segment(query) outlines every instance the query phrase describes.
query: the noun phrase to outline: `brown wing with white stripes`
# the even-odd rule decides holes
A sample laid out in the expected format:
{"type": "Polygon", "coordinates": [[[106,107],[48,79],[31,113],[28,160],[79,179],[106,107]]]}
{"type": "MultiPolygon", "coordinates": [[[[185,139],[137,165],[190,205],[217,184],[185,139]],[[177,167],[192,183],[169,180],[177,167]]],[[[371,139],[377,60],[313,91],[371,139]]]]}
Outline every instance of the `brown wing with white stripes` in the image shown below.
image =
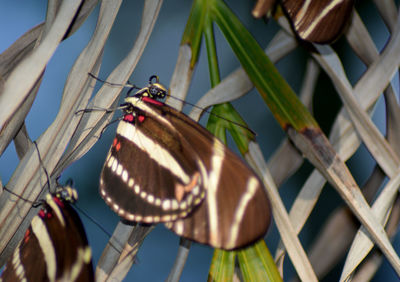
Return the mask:
{"type": "Polygon", "coordinates": [[[167,106],[162,106],[159,113],[165,116],[195,149],[206,168],[208,177],[206,191],[206,196],[202,203],[187,217],[165,225],[179,235],[201,243],[207,244],[217,248],[232,249],[245,246],[264,236],[270,223],[270,205],[263,184],[251,169],[235,154],[210,133],[197,123],[181,113],[167,106]]]}
{"type": "Polygon", "coordinates": [[[69,204],[58,199],[55,202],[51,197],[46,203],[40,213],[33,218],[32,222],[23,239],[8,261],[1,277],[2,281],[94,281],[94,276],[90,250],[84,230],[80,218],[69,204]],[[51,205],[47,203],[53,201],[51,205]]]}
{"type": "Polygon", "coordinates": [[[354,4],[354,0],[315,0],[311,1],[305,0],[301,1],[297,0],[283,0],[282,5],[292,23],[293,27],[300,37],[305,40],[317,43],[329,43],[335,40],[342,32],[348,23],[352,10],[354,4]]]}
{"type": "Polygon", "coordinates": [[[144,110],[135,109],[136,112],[126,113],[124,120],[119,123],[116,136],[107,158],[101,174],[100,185],[100,193],[108,205],[121,217],[127,220],[132,221],[149,223],[166,222],[187,216],[194,207],[200,204],[205,195],[203,186],[204,176],[206,172],[201,160],[191,144],[187,142],[180,132],[168,125],[162,115],[156,115],[149,113],[150,109],[144,110]]]}

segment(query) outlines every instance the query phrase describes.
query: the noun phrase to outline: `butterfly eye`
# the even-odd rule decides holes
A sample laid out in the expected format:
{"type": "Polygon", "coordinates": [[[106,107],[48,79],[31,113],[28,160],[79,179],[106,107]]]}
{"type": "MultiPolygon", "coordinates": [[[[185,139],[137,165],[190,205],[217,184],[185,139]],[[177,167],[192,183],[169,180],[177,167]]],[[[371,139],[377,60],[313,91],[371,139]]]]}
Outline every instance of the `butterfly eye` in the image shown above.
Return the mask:
{"type": "Polygon", "coordinates": [[[150,97],[161,98],[161,99],[164,98],[165,94],[165,91],[161,85],[157,84],[153,84],[149,89],[150,95],[151,93],[150,97]]]}
{"type": "Polygon", "coordinates": [[[68,194],[67,190],[63,189],[59,191],[58,197],[64,200],[69,199],[69,192],[68,194]]]}
{"type": "Polygon", "coordinates": [[[154,84],[153,84],[148,88],[149,96],[152,98],[157,98],[161,99],[165,97],[166,93],[166,89],[160,84],[156,83],[154,84]]]}
{"type": "Polygon", "coordinates": [[[151,96],[157,96],[158,90],[158,88],[156,86],[152,85],[152,87],[151,85],[149,89],[150,95],[151,96]]]}

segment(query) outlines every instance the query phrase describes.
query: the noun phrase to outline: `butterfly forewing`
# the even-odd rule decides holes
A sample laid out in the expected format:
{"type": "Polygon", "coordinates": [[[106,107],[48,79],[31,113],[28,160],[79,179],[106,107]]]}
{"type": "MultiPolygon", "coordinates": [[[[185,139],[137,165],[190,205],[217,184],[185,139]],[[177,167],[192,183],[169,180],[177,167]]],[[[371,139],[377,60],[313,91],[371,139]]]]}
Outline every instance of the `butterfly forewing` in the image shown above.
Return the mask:
{"type": "Polygon", "coordinates": [[[135,117],[134,124],[124,120],[118,125],[117,134],[103,168],[100,183],[100,192],[102,196],[112,209],[123,218],[132,221],[149,223],[160,222],[166,222],[187,216],[194,207],[199,204],[204,197],[203,185],[205,170],[201,161],[191,144],[186,141],[182,134],[174,129],[162,115],[155,115],[149,111],[143,112],[135,117]]]}
{"type": "Polygon", "coordinates": [[[29,277],[34,281],[42,281],[48,276],[46,272],[46,265],[44,253],[41,248],[38,239],[36,235],[32,234],[32,228],[30,227],[25,235],[23,243],[15,250],[12,256],[7,263],[1,277],[2,281],[22,281],[22,277],[29,277]],[[31,260],[34,256],[35,260],[31,260]]]}

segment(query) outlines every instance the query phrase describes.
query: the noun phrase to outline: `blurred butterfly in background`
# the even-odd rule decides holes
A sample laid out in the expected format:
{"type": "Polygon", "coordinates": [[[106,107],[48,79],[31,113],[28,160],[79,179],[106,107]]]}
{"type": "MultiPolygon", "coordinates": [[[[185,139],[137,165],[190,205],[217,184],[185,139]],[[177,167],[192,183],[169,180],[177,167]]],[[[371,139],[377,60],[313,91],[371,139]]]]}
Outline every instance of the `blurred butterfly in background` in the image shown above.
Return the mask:
{"type": "Polygon", "coordinates": [[[9,259],[0,278],[0,281],[94,281],[94,276],[92,263],[91,252],[82,223],[77,213],[71,206],[77,199],[77,192],[69,185],[64,186],[59,186],[54,194],[48,193],[39,212],[33,219],[22,240],[9,259]]]}
{"type": "Polygon", "coordinates": [[[258,0],[252,12],[254,17],[259,18],[265,15],[271,11],[277,3],[280,3],[282,9],[291,23],[293,29],[300,39],[314,43],[325,44],[329,44],[335,41],[341,35],[348,24],[354,5],[355,0],[283,0],[279,1],[273,0],[258,0]]]}

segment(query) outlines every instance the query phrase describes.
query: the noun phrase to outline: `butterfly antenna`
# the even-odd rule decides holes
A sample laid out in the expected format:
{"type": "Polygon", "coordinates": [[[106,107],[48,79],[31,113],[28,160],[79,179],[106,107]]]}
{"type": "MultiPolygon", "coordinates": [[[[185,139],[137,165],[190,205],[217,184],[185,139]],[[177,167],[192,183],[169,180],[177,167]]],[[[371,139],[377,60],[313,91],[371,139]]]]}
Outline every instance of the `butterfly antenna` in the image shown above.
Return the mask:
{"type": "MultiPolygon", "coordinates": [[[[92,136],[99,139],[97,140],[99,140],[107,128],[109,126],[114,123],[122,120],[124,118],[122,117],[116,119],[111,121],[104,126],[101,131],[98,137],[96,136],[92,136]]],[[[122,106],[124,105],[120,106],[108,111],[111,111],[109,112],[121,109],[123,109],[127,106],[122,106]]],[[[84,109],[86,110],[81,110],[75,113],[77,113],[82,111],[89,112],[90,109],[84,109]]],[[[95,127],[91,127],[89,128],[84,129],[86,130],[90,130],[94,128],[95,127]]]]}
{"type": "Polygon", "coordinates": [[[36,202],[26,199],[20,195],[19,195],[16,193],[12,191],[5,186],[3,186],[3,190],[4,190],[20,199],[25,201],[31,204],[33,205],[31,206],[38,207],[36,206],[37,202],[36,202]]]}
{"type": "Polygon", "coordinates": [[[82,214],[91,221],[101,230],[108,236],[110,237],[112,236],[111,233],[108,232],[97,220],[90,216],[87,212],[82,209],[76,204],[74,204],[74,207],[82,214]]]}
{"type": "MultiPolygon", "coordinates": [[[[25,201],[31,204],[35,208],[41,205],[42,203],[42,201],[32,201],[23,197],[12,191],[5,186],[3,186],[3,190],[4,190],[20,199],[25,201]]],[[[50,178],[48,173],[45,167],[42,159],[40,153],[38,146],[35,140],[33,143],[35,146],[38,156],[39,162],[43,169],[46,175],[48,188],[49,186],[50,188],[50,178]]]]}
{"type": "Polygon", "coordinates": [[[122,87],[127,87],[135,89],[141,89],[141,88],[135,85],[128,82],[127,84],[122,84],[109,82],[105,80],[101,79],[93,74],[92,73],[88,73],[89,75],[90,76],[95,79],[102,83],[107,84],[111,86],[122,87]]]}
{"type": "MultiPolygon", "coordinates": [[[[121,84],[109,82],[105,80],[101,79],[93,74],[92,73],[88,73],[90,77],[91,77],[105,84],[107,84],[111,86],[124,87],[129,88],[129,89],[126,96],[130,96],[129,95],[133,90],[137,89],[138,90],[143,88],[141,88],[129,82],[129,80],[127,84],[121,84]]],[[[97,108],[99,109],[94,108],[88,109],[79,110],[74,114],[85,113],[95,111],[104,111],[108,113],[113,112],[119,109],[120,109],[120,107],[116,107],[116,108],[107,109],[101,108],[97,108]]]]}
{"type": "MultiPolygon", "coordinates": [[[[84,210],[81,208],[75,203],[73,206],[76,210],[88,219],[93,223],[105,234],[110,238],[112,238],[112,234],[105,229],[98,221],[91,216],[84,210]]],[[[116,250],[120,255],[123,248],[122,246],[117,246],[110,242],[110,246],[116,250]]]]}
{"type": "Polygon", "coordinates": [[[115,111],[119,109],[119,107],[111,108],[102,108],[98,107],[100,108],[88,108],[76,111],[75,114],[86,113],[96,111],[103,111],[107,113],[110,113],[115,111]]]}
{"type": "Polygon", "coordinates": [[[50,178],[47,170],[44,165],[43,161],[41,157],[39,149],[36,141],[33,141],[33,143],[35,146],[38,156],[39,162],[43,169],[45,173],[47,181],[47,185],[48,185],[50,191],[50,178]]]}
{"type": "MultiPolygon", "coordinates": [[[[198,109],[202,110],[207,113],[221,119],[231,123],[235,125],[245,129],[255,136],[257,135],[255,132],[248,127],[244,125],[234,121],[228,119],[217,114],[213,113],[206,109],[200,107],[196,105],[173,96],[166,94],[171,98],[184,103],[198,109]]],[[[88,73],[91,77],[103,83],[105,83],[112,86],[120,86],[127,87],[131,88],[128,91],[126,96],[129,97],[129,94],[135,89],[143,89],[133,84],[127,84],[123,85],[123,84],[112,83],[101,79],[97,77],[91,73],[88,73]]],[[[152,75],[149,79],[149,84],[153,84],[155,79],[155,83],[159,83],[159,77],[156,75],[152,75]]],[[[87,109],[78,111],[79,112],[81,111],[88,112],[87,109]]]]}
{"type": "Polygon", "coordinates": [[[213,113],[210,111],[194,104],[186,101],[182,99],[167,94],[168,96],[169,97],[176,100],[191,106],[195,108],[199,109],[211,115],[221,119],[238,126],[247,130],[252,134],[255,136],[257,136],[257,135],[253,130],[246,126],[237,122],[230,120],[224,117],[217,114],[213,113]]]}

